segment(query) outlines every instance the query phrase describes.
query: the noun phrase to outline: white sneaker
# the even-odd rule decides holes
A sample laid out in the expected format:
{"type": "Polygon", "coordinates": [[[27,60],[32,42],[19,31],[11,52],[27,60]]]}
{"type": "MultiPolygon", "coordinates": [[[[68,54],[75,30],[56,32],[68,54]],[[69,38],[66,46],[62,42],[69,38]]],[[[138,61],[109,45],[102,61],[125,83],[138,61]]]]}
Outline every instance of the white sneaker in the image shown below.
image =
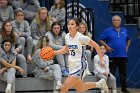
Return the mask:
{"type": "Polygon", "coordinates": [[[8,84],[6,88],[5,93],[11,93],[11,89],[12,85],[10,84],[8,84]]]}
{"type": "Polygon", "coordinates": [[[56,86],[56,90],[60,89],[62,85],[61,81],[57,81],[56,86]]]}
{"type": "Polygon", "coordinates": [[[109,93],[109,90],[105,80],[103,79],[102,79],[99,81],[98,82],[103,90],[106,92],[104,93],[109,93]]]}

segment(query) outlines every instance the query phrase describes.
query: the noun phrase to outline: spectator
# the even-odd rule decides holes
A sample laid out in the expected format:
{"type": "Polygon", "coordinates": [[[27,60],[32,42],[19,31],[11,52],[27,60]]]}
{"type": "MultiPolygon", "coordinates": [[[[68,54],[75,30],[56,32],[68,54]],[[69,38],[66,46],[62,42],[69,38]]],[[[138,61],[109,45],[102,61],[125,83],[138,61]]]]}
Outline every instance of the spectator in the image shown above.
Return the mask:
{"type": "Polygon", "coordinates": [[[33,46],[35,47],[36,46],[38,41],[40,37],[46,34],[46,32],[50,30],[51,25],[51,21],[49,17],[47,8],[43,7],[39,10],[37,17],[33,20],[32,24],[31,22],[30,30],[31,28],[31,33],[33,40],[33,46]]]}
{"type": "Polygon", "coordinates": [[[62,85],[61,82],[62,75],[60,66],[58,64],[54,64],[54,61],[52,60],[46,60],[42,59],[40,55],[40,51],[41,49],[49,46],[49,41],[48,37],[44,36],[42,36],[39,40],[38,44],[36,45],[38,45],[36,50],[35,51],[35,52],[32,58],[33,64],[33,72],[35,76],[35,77],[39,78],[48,79],[52,79],[54,78],[56,82],[56,89],[59,89],[61,86],[62,85]]]}
{"type": "Polygon", "coordinates": [[[14,33],[11,22],[7,20],[8,21],[3,22],[2,26],[2,30],[0,34],[0,44],[1,44],[3,40],[10,39],[12,42],[12,49],[14,53],[15,51],[16,55],[16,61],[17,65],[18,65],[24,69],[25,73],[25,74],[21,76],[23,77],[27,77],[27,64],[25,58],[21,53],[20,55],[21,48],[22,50],[22,44],[21,46],[20,40],[17,34],[15,33],[14,33]]]}
{"type": "Polygon", "coordinates": [[[1,0],[0,3],[0,29],[1,27],[3,22],[7,20],[13,20],[14,18],[13,8],[9,5],[8,4],[8,0],[1,0]]]}
{"type": "Polygon", "coordinates": [[[102,34],[100,35],[99,39],[100,43],[106,47],[108,56],[109,56],[110,62],[110,67],[109,65],[111,73],[115,76],[116,70],[118,66],[120,80],[121,86],[121,91],[127,93],[131,93],[125,88],[127,87],[126,84],[126,72],[127,56],[127,52],[130,45],[130,41],[131,42],[129,35],[128,37],[128,33],[126,29],[120,26],[121,24],[121,20],[120,16],[116,15],[112,17],[112,22],[113,26],[108,28],[104,30],[102,34]]]}
{"type": "MultiPolygon", "coordinates": [[[[85,50],[86,54],[88,65],[87,75],[92,75],[90,72],[89,67],[90,69],[89,65],[90,67],[92,62],[91,60],[93,49],[94,48],[89,47],[91,46],[86,45],[86,52],[85,50]]],[[[82,21],[79,25],[79,30],[78,31],[83,34],[83,35],[88,36],[90,37],[88,33],[88,31],[87,24],[83,22],[82,21]]]]}
{"type": "MultiPolygon", "coordinates": [[[[54,21],[51,27],[51,31],[49,31],[44,35],[48,36],[48,37],[50,41],[50,45],[54,50],[58,50],[62,48],[65,44],[65,37],[66,33],[62,31],[60,23],[56,21],[55,23],[54,21]]],[[[58,54],[60,55],[56,55],[56,59],[58,63],[61,67],[61,69],[63,76],[68,76],[68,71],[66,69],[67,55],[65,54],[66,55],[58,54]]]]}
{"type": "Polygon", "coordinates": [[[37,13],[37,12],[40,8],[40,4],[38,0],[9,0],[9,1],[13,7],[15,9],[19,9],[19,8],[23,9],[23,11],[25,15],[25,19],[29,20],[30,21],[31,21],[36,17],[37,13]],[[33,6],[34,4],[34,8],[33,6]]]}
{"type": "Polygon", "coordinates": [[[52,21],[52,22],[59,21],[62,27],[65,25],[65,17],[66,13],[65,8],[65,1],[63,0],[55,0],[55,3],[54,4],[51,8],[49,12],[50,17],[52,21]]]}
{"type": "Polygon", "coordinates": [[[0,54],[0,79],[7,82],[7,86],[5,92],[6,93],[15,93],[15,79],[16,69],[22,74],[24,74],[24,70],[18,66],[16,66],[16,54],[11,50],[12,44],[11,40],[7,39],[8,40],[4,40],[1,45],[0,54]]]}
{"type": "Polygon", "coordinates": [[[110,85],[111,90],[112,88],[112,93],[117,93],[116,84],[116,78],[110,73],[109,66],[109,59],[107,55],[105,55],[106,50],[105,46],[100,46],[100,47],[102,54],[105,65],[104,67],[101,67],[100,64],[99,56],[97,55],[94,56],[94,71],[95,75],[98,79],[102,79],[103,78],[107,83],[109,87],[110,85]]]}
{"type": "Polygon", "coordinates": [[[33,43],[31,35],[31,33],[28,21],[24,20],[24,14],[22,10],[17,10],[15,14],[16,19],[12,22],[12,23],[14,30],[18,35],[20,39],[22,46],[22,53],[24,56],[25,52],[24,54],[25,51],[24,48],[25,46],[25,42],[27,46],[27,61],[30,62],[31,62],[31,55],[33,47],[33,43]]]}

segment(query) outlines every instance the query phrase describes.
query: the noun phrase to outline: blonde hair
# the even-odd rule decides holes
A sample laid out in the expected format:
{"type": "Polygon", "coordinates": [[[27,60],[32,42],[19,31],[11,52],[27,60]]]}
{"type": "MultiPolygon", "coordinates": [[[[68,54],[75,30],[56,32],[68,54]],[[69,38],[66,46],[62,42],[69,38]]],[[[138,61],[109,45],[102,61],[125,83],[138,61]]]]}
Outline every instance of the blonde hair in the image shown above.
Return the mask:
{"type": "Polygon", "coordinates": [[[49,38],[47,36],[43,36],[39,38],[37,45],[35,49],[39,49],[49,46],[49,38]]]}
{"type": "Polygon", "coordinates": [[[38,25],[39,30],[40,32],[41,26],[42,21],[40,17],[40,13],[42,10],[46,10],[47,14],[46,21],[45,20],[46,24],[46,31],[50,30],[51,22],[48,12],[47,8],[45,7],[41,7],[37,14],[36,19],[36,21],[38,25]]]}
{"type": "Polygon", "coordinates": [[[83,35],[91,37],[90,36],[88,32],[88,28],[86,23],[84,22],[82,22],[78,24],[80,25],[78,26],[83,25],[84,26],[86,30],[83,35]]]}

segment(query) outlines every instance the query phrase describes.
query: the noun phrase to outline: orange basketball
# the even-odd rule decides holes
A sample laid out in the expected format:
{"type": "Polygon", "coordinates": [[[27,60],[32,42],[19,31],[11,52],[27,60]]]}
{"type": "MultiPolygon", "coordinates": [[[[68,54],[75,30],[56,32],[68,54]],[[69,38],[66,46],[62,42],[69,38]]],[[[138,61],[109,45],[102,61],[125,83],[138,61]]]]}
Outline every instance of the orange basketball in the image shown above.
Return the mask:
{"type": "Polygon", "coordinates": [[[45,47],[47,48],[42,48],[40,52],[40,55],[43,60],[52,60],[54,56],[54,50],[50,47],[45,47]]]}

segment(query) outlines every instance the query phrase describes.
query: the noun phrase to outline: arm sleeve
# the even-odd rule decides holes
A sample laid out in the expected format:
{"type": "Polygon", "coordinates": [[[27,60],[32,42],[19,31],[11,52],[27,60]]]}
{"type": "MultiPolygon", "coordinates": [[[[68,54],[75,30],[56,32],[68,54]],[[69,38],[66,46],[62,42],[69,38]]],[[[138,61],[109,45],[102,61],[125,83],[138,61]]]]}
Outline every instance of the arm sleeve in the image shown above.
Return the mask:
{"type": "Polygon", "coordinates": [[[26,21],[24,21],[24,26],[25,32],[24,30],[25,33],[26,38],[27,37],[31,35],[30,27],[28,22],[26,21]]]}
{"type": "Polygon", "coordinates": [[[91,39],[87,36],[81,36],[79,39],[79,41],[82,43],[80,44],[87,45],[88,45],[91,39]]]}
{"type": "Polygon", "coordinates": [[[44,61],[43,60],[40,56],[40,49],[37,49],[34,54],[32,58],[32,61],[40,68],[44,68],[50,65],[47,64],[49,63],[44,61]]]}
{"type": "Polygon", "coordinates": [[[59,11],[56,17],[57,20],[60,21],[64,20],[65,18],[66,13],[65,8],[63,8],[60,10],[59,11]]]}
{"type": "Polygon", "coordinates": [[[1,63],[3,59],[4,53],[3,49],[0,47],[0,63],[1,63]]]}
{"type": "Polygon", "coordinates": [[[10,6],[9,5],[10,13],[10,20],[14,20],[14,12],[12,7],[10,6]]]}
{"type": "Polygon", "coordinates": [[[56,50],[58,50],[62,48],[64,46],[54,44],[54,37],[49,30],[45,35],[49,38],[50,42],[49,42],[51,47],[56,50]]]}
{"type": "Polygon", "coordinates": [[[16,24],[16,20],[14,20],[11,22],[13,27],[13,31],[16,33],[20,32],[19,31],[16,24]]]}
{"type": "Polygon", "coordinates": [[[34,20],[31,25],[30,27],[31,31],[32,38],[38,40],[39,38],[39,36],[37,36],[37,24],[35,20],[34,20]]]}
{"type": "Polygon", "coordinates": [[[40,8],[40,4],[38,0],[32,0],[33,4],[37,7],[38,10],[40,8]]]}
{"type": "Polygon", "coordinates": [[[16,41],[16,47],[14,48],[19,48],[21,51],[22,47],[22,46],[18,35],[15,33],[16,41]]]}

